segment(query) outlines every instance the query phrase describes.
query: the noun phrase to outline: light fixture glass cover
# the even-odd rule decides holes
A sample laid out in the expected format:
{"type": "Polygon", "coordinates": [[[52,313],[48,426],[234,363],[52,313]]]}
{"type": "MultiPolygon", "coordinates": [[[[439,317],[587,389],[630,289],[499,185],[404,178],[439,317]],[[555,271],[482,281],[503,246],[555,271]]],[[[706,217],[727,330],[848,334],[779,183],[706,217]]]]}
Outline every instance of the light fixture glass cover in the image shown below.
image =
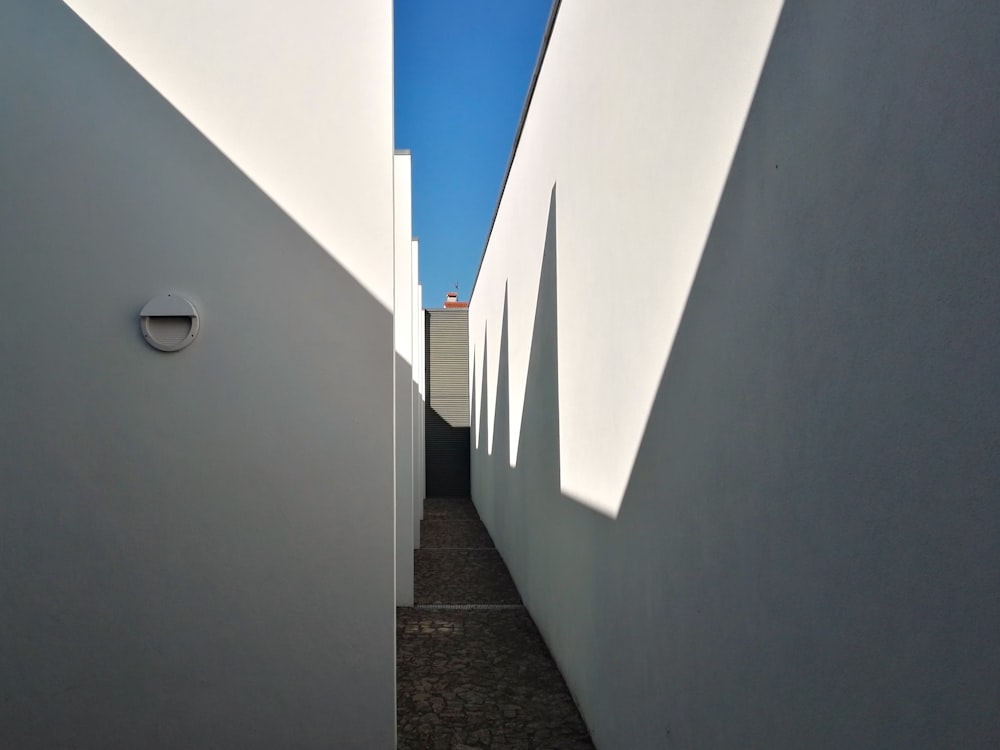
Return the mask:
{"type": "Polygon", "coordinates": [[[168,293],[155,298],[147,303],[140,312],[140,323],[143,336],[149,345],[158,350],[166,352],[176,352],[190,345],[198,334],[200,327],[200,320],[197,310],[191,301],[182,295],[174,293],[168,293]]]}

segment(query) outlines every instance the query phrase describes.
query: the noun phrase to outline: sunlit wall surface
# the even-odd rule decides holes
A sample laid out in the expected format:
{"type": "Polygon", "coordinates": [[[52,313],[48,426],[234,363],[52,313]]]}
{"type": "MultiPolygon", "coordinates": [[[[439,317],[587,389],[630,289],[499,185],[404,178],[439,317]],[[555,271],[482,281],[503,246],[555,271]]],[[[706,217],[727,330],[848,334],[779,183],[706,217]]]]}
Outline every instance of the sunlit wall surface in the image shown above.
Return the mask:
{"type": "Polygon", "coordinates": [[[420,522],[423,517],[425,462],[424,410],[425,406],[425,374],[424,365],[425,315],[422,303],[422,287],[419,283],[418,273],[419,267],[419,242],[414,238],[411,243],[412,284],[411,289],[414,305],[412,324],[413,328],[413,375],[411,384],[412,396],[414,438],[412,450],[413,460],[413,489],[414,503],[413,526],[413,549],[420,548],[420,522]]]}
{"type": "Polygon", "coordinates": [[[7,324],[0,360],[0,748],[391,747],[394,740],[393,482],[393,241],[391,9],[389,2],[130,2],[10,0],[0,4],[0,312],[7,324]],[[200,312],[200,334],[185,350],[167,355],[146,345],[139,332],[139,311],[150,298],[169,291],[187,294],[200,312]]]}
{"type": "Polygon", "coordinates": [[[381,206],[386,201],[386,180],[391,180],[392,126],[392,5],[386,0],[365,3],[352,0],[291,0],[279,7],[264,1],[234,2],[227,0],[65,0],[70,7],[284,211],[336,258],[378,302],[392,309],[392,254],[371,252],[367,216],[330,208],[362,200],[381,206]],[[385,150],[385,138],[390,138],[389,156],[380,153],[379,164],[372,164],[373,149],[385,150]]]}
{"type": "MultiPolygon", "coordinates": [[[[689,7],[649,0],[622,7],[586,2],[562,9],[547,54],[478,279],[472,322],[487,330],[482,346],[492,354],[476,371],[495,384],[501,343],[500,313],[507,293],[510,336],[510,465],[518,462],[532,327],[536,312],[542,254],[550,215],[558,214],[558,247],[572,249],[569,265],[560,270],[559,304],[573,324],[559,326],[559,346],[587,365],[560,374],[562,490],[605,515],[616,516],[657,388],[718,203],[780,7],[780,1],[689,7]],[[550,192],[558,191],[558,205],[550,209],[550,192]]],[[[495,398],[487,401],[488,420],[495,419],[495,398]]],[[[493,431],[487,434],[487,452],[492,452],[493,431]]]]}
{"type": "Polygon", "coordinates": [[[397,151],[393,156],[394,174],[394,276],[395,406],[396,598],[396,606],[412,606],[414,591],[414,570],[413,543],[415,482],[414,461],[416,426],[413,415],[415,409],[414,366],[415,319],[414,279],[418,277],[412,240],[412,161],[409,151],[397,151]]]}
{"type": "Polygon", "coordinates": [[[472,297],[470,327],[474,500],[581,707],[598,747],[990,747],[1000,740],[1000,615],[999,468],[1000,305],[995,230],[1000,199],[998,110],[1000,9],[984,3],[951,13],[931,2],[827,3],[816,0],[707,4],[647,0],[618,6],[583,0],[560,6],[472,297]]]}

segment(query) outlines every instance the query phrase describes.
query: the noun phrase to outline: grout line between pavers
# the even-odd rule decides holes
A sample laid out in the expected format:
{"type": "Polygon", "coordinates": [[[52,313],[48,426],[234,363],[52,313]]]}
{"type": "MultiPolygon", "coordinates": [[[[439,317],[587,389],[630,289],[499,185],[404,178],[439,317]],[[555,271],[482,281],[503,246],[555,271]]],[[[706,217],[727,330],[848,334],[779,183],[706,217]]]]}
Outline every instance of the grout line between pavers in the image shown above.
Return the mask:
{"type": "Polygon", "coordinates": [[[513,610],[524,609],[524,604],[417,604],[412,608],[420,610],[513,610]]]}
{"type": "Polygon", "coordinates": [[[477,523],[482,523],[481,519],[470,517],[452,518],[454,517],[425,517],[421,522],[454,522],[477,523]]]}

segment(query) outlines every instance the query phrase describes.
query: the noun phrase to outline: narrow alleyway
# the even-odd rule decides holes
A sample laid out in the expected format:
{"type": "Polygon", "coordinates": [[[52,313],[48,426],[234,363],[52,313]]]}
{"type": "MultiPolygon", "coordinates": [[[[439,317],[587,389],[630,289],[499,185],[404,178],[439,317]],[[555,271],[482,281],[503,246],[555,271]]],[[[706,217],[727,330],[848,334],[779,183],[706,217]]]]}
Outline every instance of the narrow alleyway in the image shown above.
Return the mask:
{"type": "Polygon", "coordinates": [[[415,608],[397,608],[398,749],[403,750],[594,750],[591,741],[565,683],[518,594],[507,569],[470,501],[464,499],[427,499],[421,530],[422,547],[415,556],[415,608]]]}

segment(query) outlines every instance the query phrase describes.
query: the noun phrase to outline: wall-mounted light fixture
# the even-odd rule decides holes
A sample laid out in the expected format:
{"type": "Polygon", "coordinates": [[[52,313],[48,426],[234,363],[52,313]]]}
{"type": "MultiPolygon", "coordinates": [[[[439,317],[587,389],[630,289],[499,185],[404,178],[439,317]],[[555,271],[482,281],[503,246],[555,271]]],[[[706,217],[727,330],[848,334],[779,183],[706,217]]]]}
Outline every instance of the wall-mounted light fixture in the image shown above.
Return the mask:
{"type": "Polygon", "coordinates": [[[142,334],[149,345],[163,352],[175,352],[187,347],[197,336],[200,326],[197,308],[186,298],[177,294],[169,293],[158,297],[148,302],[140,312],[142,334]]]}

